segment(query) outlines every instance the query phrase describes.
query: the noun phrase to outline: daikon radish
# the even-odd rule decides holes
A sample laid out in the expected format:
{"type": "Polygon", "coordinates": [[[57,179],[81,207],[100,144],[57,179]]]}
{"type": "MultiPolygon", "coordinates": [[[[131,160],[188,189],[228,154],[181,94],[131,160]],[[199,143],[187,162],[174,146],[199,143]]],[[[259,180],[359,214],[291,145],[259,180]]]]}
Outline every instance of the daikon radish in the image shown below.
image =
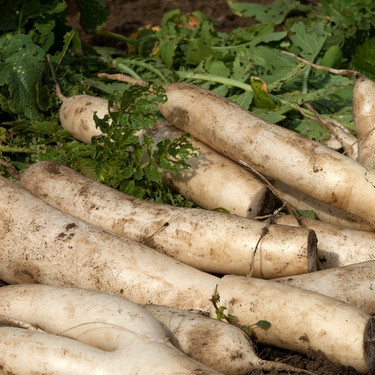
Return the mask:
{"type": "MultiPolygon", "coordinates": [[[[272,195],[266,186],[250,173],[245,170],[240,166],[210,148],[201,142],[193,139],[192,144],[200,151],[200,155],[189,160],[190,168],[176,174],[166,171],[164,173],[164,178],[167,184],[176,190],[181,194],[203,208],[209,209],[224,208],[233,214],[250,218],[270,213],[274,205],[274,200],[272,195]]],[[[167,139],[173,140],[184,133],[166,122],[159,122],[156,126],[146,133],[153,138],[155,143],[167,139]]]]}
{"type": "Polygon", "coordinates": [[[316,241],[314,232],[305,228],[294,228],[287,226],[271,225],[268,233],[261,239],[254,258],[254,252],[266,224],[236,216],[198,209],[179,208],[138,199],[126,195],[85,177],[65,166],[52,162],[40,162],[29,167],[21,176],[21,184],[32,193],[58,209],[108,230],[149,246],[201,270],[223,274],[227,273],[245,275],[252,271],[252,275],[265,278],[279,277],[303,273],[316,270],[316,241]]]}
{"type": "MultiPolygon", "coordinates": [[[[192,167],[187,171],[176,174],[165,172],[166,181],[184,196],[190,199],[203,208],[210,209],[223,208],[234,214],[246,217],[253,217],[269,213],[273,206],[274,201],[267,187],[257,179],[239,166],[198,141],[196,141],[194,146],[201,150],[201,155],[196,158],[191,158],[189,163],[192,167]]],[[[100,129],[96,125],[94,118],[95,112],[100,119],[108,114],[108,100],[88,95],[79,95],[67,98],[61,92],[60,87],[56,83],[56,94],[63,103],[60,109],[60,121],[63,128],[71,132],[76,139],[86,143],[91,143],[92,137],[102,134],[100,129]]],[[[175,138],[183,133],[160,124],[148,133],[157,142],[168,137],[175,138]]]]}
{"type": "Polygon", "coordinates": [[[307,373],[311,372],[295,368],[289,365],[278,362],[268,361],[260,359],[255,353],[253,345],[249,337],[244,331],[233,325],[192,312],[181,309],[156,305],[143,305],[143,307],[159,320],[166,331],[171,342],[183,352],[198,361],[226,375],[245,375],[256,369],[272,371],[272,370],[307,373]]]}
{"type": "Polygon", "coordinates": [[[316,272],[309,274],[300,275],[277,279],[276,281],[293,286],[318,292],[325,295],[341,300],[359,308],[370,314],[375,314],[375,260],[363,262],[342,267],[333,268],[316,272]]]}
{"type": "Polygon", "coordinates": [[[258,171],[314,198],[363,218],[373,224],[375,223],[375,171],[371,171],[351,159],[299,134],[261,119],[220,95],[187,83],[174,83],[165,86],[168,99],[166,103],[159,105],[160,111],[168,121],[183,131],[188,132],[198,139],[222,154],[237,162],[241,160],[251,166],[258,171]]]}
{"type": "Polygon", "coordinates": [[[353,90],[353,114],[356,133],[359,143],[359,150],[358,161],[368,167],[375,168],[375,82],[363,76],[360,76],[355,83],[353,90]]]}
{"type": "Polygon", "coordinates": [[[129,374],[220,374],[215,371],[192,359],[175,348],[169,341],[166,333],[157,319],[138,305],[117,297],[94,291],[72,288],[61,288],[42,285],[13,285],[0,288],[0,320],[3,325],[8,323],[11,327],[0,327],[1,372],[9,374],[96,374],[121,375],[125,372],[129,374]],[[24,329],[25,324],[36,328],[32,331],[14,327],[18,325],[24,329]]]}
{"type": "Polygon", "coordinates": [[[336,299],[324,296],[318,293],[298,288],[284,289],[287,285],[279,283],[273,280],[265,280],[228,275],[223,277],[218,284],[218,293],[220,297],[220,304],[227,307],[226,313],[236,315],[239,323],[248,325],[261,319],[271,322],[272,326],[266,330],[256,330],[257,337],[263,343],[285,348],[292,349],[288,342],[290,336],[298,339],[293,344],[293,350],[306,354],[310,350],[316,351],[323,347],[323,352],[332,362],[354,367],[360,373],[373,373],[375,369],[375,319],[365,312],[355,307],[336,299]],[[286,320],[289,328],[285,329],[286,320]],[[284,314],[288,309],[288,315],[284,314]],[[275,284],[280,285],[280,289],[275,284]]]}
{"type": "Polygon", "coordinates": [[[375,231],[375,226],[362,218],[348,212],[314,199],[309,196],[286,185],[279,181],[273,181],[273,187],[281,198],[290,204],[295,208],[301,210],[312,210],[318,220],[335,225],[357,230],[368,231],[375,231]]]}
{"type": "Polygon", "coordinates": [[[10,283],[35,283],[92,289],[119,296],[139,304],[156,304],[187,309],[196,309],[209,312],[211,317],[217,316],[210,300],[216,289],[221,297],[221,304],[228,307],[228,312],[238,318],[238,324],[252,325],[263,318],[272,324],[268,330],[256,329],[256,335],[260,342],[306,353],[310,350],[321,351],[333,362],[353,367],[363,373],[375,371],[375,328],[374,319],[363,311],[345,303],[317,293],[281,284],[275,281],[235,276],[216,277],[179,262],[140,244],[107,232],[53,208],[17,185],[4,179],[0,179],[2,196],[0,200],[0,279],[10,283]]]}
{"type": "MultiPolygon", "coordinates": [[[[325,269],[353,264],[375,259],[375,233],[350,229],[322,222],[317,220],[301,217],[299,219],[302,223],[304,227],[312,229],[316,233],[318,241],[318,250],[319,268],[325,269]]],[[[286,215],[276,218],[276,222],[280,224],[300,226],[292,215],[286,215]]]]}

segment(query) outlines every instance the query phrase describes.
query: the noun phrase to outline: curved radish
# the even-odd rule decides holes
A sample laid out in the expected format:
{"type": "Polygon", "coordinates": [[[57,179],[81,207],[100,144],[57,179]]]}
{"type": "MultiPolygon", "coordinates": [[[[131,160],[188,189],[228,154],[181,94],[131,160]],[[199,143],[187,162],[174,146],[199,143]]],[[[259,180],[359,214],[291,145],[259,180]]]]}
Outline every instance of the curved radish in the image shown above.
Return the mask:
{"type": "Polygon", "coordinates": [[[13,285],[0,288],[0,318],[3,324],[8,322],[12,327],[0,327],[1,372],[23,374],[39,373],[48,374],[106,374],[111,375],[128,373],[133,374],[194,374],[198,373],[215,375],[219,373],[190,358],[179,351],[170,343],[162,326],[152,315],[139,306],[121,298],[93,291],[73,288],[61,288],[42,285],[13,285]],[[38,328],[34,332],[14,327],[15,322],[25,323],[38,328]]]}
{"type": "Polygon", "coordinates": [[[363,310],[369,314],[375,314],[375,283],[374,279],[375,271],[375,260],[371,260],[342,267],[333,268],[307,274],[276,279],[276,281],[297,287],[318,292],[325,295],[338,299],[357,307],[363,310]]]}
{"type": "Polygon", "coordinates": [[[293,367],[289,365],[278,362],[268,361],[260,359],[255,353],[253,345],[247,334],[239,328],[227,323],[192,312],[175,308],[156,305],[143,305],[143,307],[159,320],[166,331],[171,342],[183,352],[198,361],[226,375],[245,375],[256,369],[271,371],[284,371],[297,372],[311,374],[311,372],[293,367]]]}
{"type": "Polygon", "coordinates": [[[268,232],[259,243],[255,258],[254,252],[266,224],[256,221],[235,216],[199,209],[189,209],[154,203],[128,196],[83,176],[67,167],[53,162],[39,162],[29,167],[21,176],[21,185],[51,205],[72,215],[110,231],[147,245],[201,270],[224,274],[228,273],[245,275],[252,271],[252,275],[265,278],[281,277],[293,274],[305,273],[316,269],[316,241],[314,232],[305,228],[294,228],[287,226],[271,225],[268,232]]]}
{"type": "Polygon", "coordinates": [[[360,76],[355,83],[353,91],[353,112],[355,128],[358,140],[359,140],[359,150],[358,161],[368,167],[375,168],[375,82],[363,76],[360,76]]]}
{"type": "Polygon", "coordinates": [[[167,120],[182,130],[188,132],[217,151],[237,162],[241,160],[266,175],[279,180],[295,189],[303,192],[312,197],[366,219],[371,223],[375,223],[375,172],[368,169],[356,162],[320,144],[294,132],[263,120],[223,97],[207,90],[187,83],[173,83],[165,86],[168,99],[166,103],[159,105],[160,110],[167,120]]]}

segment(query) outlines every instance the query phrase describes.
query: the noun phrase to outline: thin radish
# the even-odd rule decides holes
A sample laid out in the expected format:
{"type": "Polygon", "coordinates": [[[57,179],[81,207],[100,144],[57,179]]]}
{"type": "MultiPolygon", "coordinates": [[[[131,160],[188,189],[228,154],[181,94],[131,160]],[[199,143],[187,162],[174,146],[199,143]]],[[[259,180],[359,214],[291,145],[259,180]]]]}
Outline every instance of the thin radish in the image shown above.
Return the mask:
{"type": "Polygon", "coordinates": [[[323,222],[352,229],[366,231],[375,231],[375,226],[364,219],[356,215],[354,215],[348,212],[315,199],[301,192],[294,189],[279,181],[274,181],[272,184],[278,195],[285,201],[292,205],[295,209],[313,211],[317,219],[323,222]]]}
{"type": "MultiPolygon", "coordinates": [[[[317,255],[320,262],[319,264],[321,269],[325,269],[344,266],[370,260],[375,260],[375,233],[371,232],[355,230],[326,223],[312,219],[301,217],[299,219],[304,227],[312,229],[316,233],[318,241],[318,250],[317,255]]],[[[277,217],[276,222],[283,225],[300,226],[292,215],[277,217]]]]}
{"type": "Polygon", "coordinates": [[[165,331],[157,319],[151,314],[138,305],[114,296],[84,289],[64,288],[29,284],[31,285],[14,285],[0,288],[0,320],[11,327],[0,327],[0,348],[1,352],[0,367],[2,373],[32,374],[36,373],[51,374],[106,374],[111,375],[128,373],[133,374],[206,374],[219,375],[219,373],[192,359],[175,348],[169,341],[165,331]],[[23,328],[25,323],[37,329],[31,331],[15,327],[16,321],[23,328]]]}
{"type": "Polygon", "coordinates": [[[359,150],[358,161],[367,166],[375,169],[375,82],[363,76],[360,76],[355,83],[353,91],[353,113],[356,133],[359,141],[359,150]]]}
{"type": "Polygon", "coordinates": [[[318,292],[325,295],[338,299],[357,307],[363,310],[369,314],[375,314],[375,282],[374,278],[375,272],[375,260],[371,260],[342,267],[328,269],[308,274],[301,275],[276,279],[276,281],[297,287],[318,292]]]}
{"type": "Polygon", "coordinates": [[[252,275],[265,278],[279,277],[309,272],[316,269],[316,245],[315,234],[310,229],[285,226],[271,225],[268,232],[257,245],[266,226],[264,223],[236,216],[198,209],[189,209],[154,203],[128,196],[113,189],[87,178],[65,166],[52,162],[39,162],[29,167],[21,176],[21,184],[32,193],[58,209],[108,230],[147,245],[201,270],[223,274],[227,273],[245,275],[252,272],[252,275]]]}
{"type": "Polygon", "coordinates": [[[363,373],[375,371],[375,323],[373,318],[361,310],[342,302],[314,292],[292,287],[270,280],[233,276],[215,277],[176,261],[145,246],[107,232],[53,208],[14,183],[0,178],[1,197],[0,202],[0,279],[10,283],[36,283],[98,290],[122,297],[136,303],[147,304],[151,303],[174,307],[207,311],[213,317],[217,316],[210,300],[215,290],[219,293],[222,305],[227,307],[229,313],[237,317],[239,324],[251,325],[263,318],[271,323],[271,327],[265,331],[261,329],[255,331],[260,342],[306,353],[310,350],[321,351],[333,362],[353,367],[363,373]]]}
{"type": "Polygon", "coordinates": [[[226,375],[245,375],[257,369],[269,371],[285,371],[305,373],[311,373],[308,371],[300,369],[278,362],[268,361],[260,359],[255,353],[254,346],[246,333],[242,330],[230,324],[205,316],[192,312],[181,309],[156,305],[143,305],[143,307],[159,320],[166,331],[171,342],[183,352],[198,361],[226,375]]]}

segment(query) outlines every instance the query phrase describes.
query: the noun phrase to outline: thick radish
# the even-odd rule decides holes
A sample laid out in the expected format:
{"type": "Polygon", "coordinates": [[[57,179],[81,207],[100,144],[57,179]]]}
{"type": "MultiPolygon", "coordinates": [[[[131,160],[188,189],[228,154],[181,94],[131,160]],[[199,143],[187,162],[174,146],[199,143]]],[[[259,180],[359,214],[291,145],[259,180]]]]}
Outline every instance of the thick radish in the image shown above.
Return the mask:
{"type": "Polygon", "coordinates": [[[374,319],[363,311],[345,303],[317,293],[281,284],[275,281],[235,276],[216,277],[193,268],[145,246],[107,232],[53,208],[17,185],[2,178],[0,188],[2,195],[0,202],[0,279],[10,283],[37,283],[61,286],[67,286],[98,290],[122,297],[136,303],[146,304],[150,303],[174,307],[207,311],[212,317],[216,317],[215,309],[210,300],[216,289],[221,297],[220,303],[228,308],[228,312],[238,318],[238,324],[252,325],[263,318],[272,324],[268,330],[256,329],[258,341],[305,353],[310,350],[321,351],[334,362],[353,367],[363,373],[375,371],[375,328],[374,319]]]}
{"type": "MultiPolygon", "coordinates": [[[[375,260],[375,233],[371,232],[355,230],[326,223],[316,220],[308,218],[300,217],[299,220],[304,227],[314,230],[317,236],[318,242],[318,256],[320,269],[324,269],[349,265],[370,260],[375,260]]],[[[276,222],[280,224],[300,226],[292,215],[277,217],[276,222]]]]}
{"type": "Polygon", "coordinates": [[[166,103],[159,105],[160,110],[167,120],[182,130],[188,132],[217,151],[237,162],[241,160],[266,175],[279,180],[295,189],[303,192],[312,197],[361,217],[375,224],[375,171],[371,171],[353,160],[299,134],[261,119],[220,95],[188,83],[174,83],[165,86],[168,99],[166,103]]]}
{"type": "Polygon", "coordinates": [[[280,198],[289,203],[294,208],[300,210],[309,210],[313,211],[317,219],[323,222],[352,229],[367,231],[375,231],[375,226],[362,218],[348,212],[315,199],[305,194],[290,187],[279,181],[273,181],[273,187],[280,198]]]}
{"type": "Polygon", "coordinates": [[[8,323],[9,327],[0,327],[1,373],[24,374],[39,373],[55,375],[60,374],[106,374],[111,375],[124,374],[124,368],[128,374],[214,374],[219,375],[219,373],[192,359],[178,350],[170,343],[163,327],[153,315],[138,305],[117,297],[95,291],[72,288],[63,288],[32,284],[28,285],[13,285],[0,288],[0,320],[3,325],[8,323]],[[14,327],[18,325],[24,328],[25,324],[37,328],[31,331],[14,327]]]}
{"type": "MultiPolygon", "coordinates": [[[[249,218],[270,213],[274,205],[274,200],[272,195],[266,186],[250,173],[232,161],[213,150],[201,142],[193,138],[192,142],[194,146],[199,149],[200,155],[189,160],[190,168],[176,174],[166,171],[164,173],[164,178],[167,184],[198,205],[204,208],[209,209],[223,208],[229,211],[230,213],[249,218]]],[[[170,124],[160,121],[157,125],[146,133],[154,139],[155,143],[167,139],[172,140],[184,134],[179,130],[170,124]]]]}
{"type": "Polygon", "coordinates": [[[260,359],[255,353],[252,342],[246,333],[238,327],[197,313],[175,308],[156,305],[143,305],[143,307],[159,320],[166,331],[171,342],[183,352],[198,361],[226,375],[245,375],[256,369],[272,371],[286,371],[306,373],[311,373],[308,371],[296,368],[279,362],[268,361],[260,359]]]}
{"type": "Polygon", "coordinates": [[[297,287],[314,291],[343,301],[359,308],[370,314],[375,314],[375,283],[374,279],[375,271],[375,260],[354,264],[343,267],[329,269],[307,274],[276,279],[276,281],[297,287]]]}
{"type": "Polygon", "coordinates": [[[353,113],[355,128],[359,144],[359,150],[358,161],[368,167],[375,168],[375,82],[363,76],[360,76],[355,83],[353,91],[353,113]]]}
{"type": "Polygon", "coordinates": [[[53,162],[39,162],[29,167],[21,176],[21,184],[32,193],[58,209],[110,231],[147,245],[201,270],[218,273],[246,275],[251,272],[253,276],[269,278],[305,273],[316,269],[316,239],[312,230],[287,226],[271,225],[268,232],[255,248],[267,224],[245,218],[199,209],[180,208],[146,201],[134,198],[87,178],[67,167],[53,162]]]}
{"type": "MultiPolygon", "coordinates": [[[[267,213],[273,206],[273,198],[266,186],[238,165],[224,157],[197,140],[193,143],[202,153],[196,158],[191,158],[189,162],[191,166],[187,171],[176,174],[165,172],[166,182],[186,197],[202,207],[208,209],[224,208],[231,213],[246,217],[253,217],[267,213]]],[[[60,109],[60,120],[63,128],[71,132],[76,139],[89,144],[93,136],[101,135],[101,131],[96,126],[94,119],[94,114],[101,118],[108,114],[108,101],[101,98],[85,95],[80,95],[68,98],[63,96],[57,84],[57,95],[63,103],[60,109]]],[[[173,139],[184,134],[173,127],[168,127],[164,124],[160,124],[148,133],[156,142],[168,138],[173,139]]]]}

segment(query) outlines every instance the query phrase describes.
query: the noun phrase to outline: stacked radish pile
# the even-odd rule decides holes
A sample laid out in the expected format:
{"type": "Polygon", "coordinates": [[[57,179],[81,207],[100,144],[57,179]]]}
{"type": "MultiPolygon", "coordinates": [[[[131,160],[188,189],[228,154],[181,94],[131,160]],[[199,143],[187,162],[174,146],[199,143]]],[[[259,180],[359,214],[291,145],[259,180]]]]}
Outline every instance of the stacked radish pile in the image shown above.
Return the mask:
{"type": "MultiPolygon", "coordinates": [[[[371,314],[375,312],[374,274],[375,174],[371,160],[372,119],[366,129],[358,127],[375,116],[374,104],[368,104],[370,94],[354,105],[359,137],[359,162],[288,130],[262,120],[219,95],[187,83],[165,85],[168,101],[160,106],[160,111],[171,124],[160,124],[153,131],[153,137],[172,137],[179,132],[173,126],[193,135],[202,152],[184,175],[166,175],[167,182],[206,208],[223,207],[237,215],[230,215],[199,209],[185,209],[147,202],[125,195],[84,177],[65,166],[50,162],[36,163],[22,174],[19,186],[1,177],[0,216],[2,220],[0,248],[0,278],[10,284],[31,284],[6,286],[0,289],[2,322],[8,326],[1,328],[1,369],[16,373],[81,374],[106,373],[184,374],[205,373],[245,374],[256,368],[291,370],[287,365],[259,360],[244,332],[235,327],[215,320],[216,310],[210,298],[216,289],[227,312],[236,317],[237,325],[250,326],[261,319],[272,323],[268,330],[254,329],[259,342],[306,353],[311,350],[323,352],[332,362],[353,367],[360,373],[375,372],[375,322],[371,314]],[[269,188],[239,164],[278,182],[272,192],[284,192],[283,198],[302,196],[317,205],[331,224],[316,220],[281,218],[278,223],[257,221],[254,216],[271,207],[269,188]],[[184,315],[190,309],[204,311],[209,317],[194,315],[184,315]],[[37,351],[37,361],[27,364],[28,355],[37,351]],[[178,333],[183,322],[188,323],[180,337],[178,333]]],[[[67,98],[60,97],[64,100],[61,112],[62,125],[80,140],[88,142],[97,131],[93,118],[93,112],[104,113],[101,102],[86,96],[67,98]],[[87,108],[76,116],[72,116],[83,97],[87,108]]],[[[370,82],[361,76],[356,85],[355,94],[370,82]]]]}

